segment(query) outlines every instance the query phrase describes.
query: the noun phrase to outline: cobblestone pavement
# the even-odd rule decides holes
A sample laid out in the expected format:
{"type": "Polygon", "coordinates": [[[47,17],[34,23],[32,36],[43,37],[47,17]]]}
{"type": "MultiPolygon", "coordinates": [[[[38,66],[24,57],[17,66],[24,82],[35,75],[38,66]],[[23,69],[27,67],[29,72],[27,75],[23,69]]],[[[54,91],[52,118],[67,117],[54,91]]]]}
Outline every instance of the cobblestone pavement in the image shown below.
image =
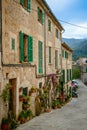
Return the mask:
{"type": "Polygon", "coordinates": [[[40,116],[34,118],[30,121],[24,124],[19,126],[17,129],[18,130],[87,130],[87,88],[84,84],[83,85],[81,81],[79,81],[79,87],[78,94],[78,98],[73,98],[71,102],[70,102],[60,109],[54,110],[53,110],[49,113],[45,113],[40,115],[40,116]]]}

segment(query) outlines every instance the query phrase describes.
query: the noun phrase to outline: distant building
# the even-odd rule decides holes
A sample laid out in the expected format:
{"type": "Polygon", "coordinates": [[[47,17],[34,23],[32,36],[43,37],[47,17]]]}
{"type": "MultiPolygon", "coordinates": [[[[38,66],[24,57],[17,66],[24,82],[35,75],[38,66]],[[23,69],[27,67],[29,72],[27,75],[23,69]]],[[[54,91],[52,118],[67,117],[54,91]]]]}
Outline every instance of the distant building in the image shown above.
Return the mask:
{"type": "Polygon", "coordinates": [[[81,68],[81,79],[83,82],[83,83],[87,85],[87,58],[80,58],[77,62],[78,64],[81,68]]]}

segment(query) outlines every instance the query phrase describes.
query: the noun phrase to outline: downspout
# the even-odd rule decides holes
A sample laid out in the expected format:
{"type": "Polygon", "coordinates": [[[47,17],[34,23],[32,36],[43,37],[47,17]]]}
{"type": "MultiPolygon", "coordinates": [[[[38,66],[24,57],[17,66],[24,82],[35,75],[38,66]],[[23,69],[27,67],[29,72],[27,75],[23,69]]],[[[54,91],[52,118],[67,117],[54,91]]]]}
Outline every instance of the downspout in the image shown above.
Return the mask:
{"type": "Polygon", "coordinates": [[[2,0],[0,2],[0,7],[1,5],[0,9],[1,7],[1,44],[0,42],[1,46],[0,50],[1,54],[1,66],[3,62],[2,61],[3,54],[2,53],[2,0]]]}
{"type": "Polygon", "coordinates": [[[44,11],[44,69],[45,81],[46,83],[46,13],[44,11]]]}

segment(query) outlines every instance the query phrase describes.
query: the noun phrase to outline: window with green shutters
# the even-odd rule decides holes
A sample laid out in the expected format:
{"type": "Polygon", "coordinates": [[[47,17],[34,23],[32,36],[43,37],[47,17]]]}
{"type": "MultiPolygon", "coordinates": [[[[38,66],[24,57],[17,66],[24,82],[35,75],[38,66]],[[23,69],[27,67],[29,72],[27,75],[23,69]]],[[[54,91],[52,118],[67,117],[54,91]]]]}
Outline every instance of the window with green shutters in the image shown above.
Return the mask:
{"type": "Polygon", "coordinates": [[[40,8],[39,6],[38,8],[38,21],[42,24],[44,24],[45,20],[45,14],[40,8]]]}
{"type": "Polygon", "coordinates": [[[58,68],[58,50],[55,50],[55,68],[58,68]]]}
{"type": "Polygon", "coordinates": [[[28,62],[33,62],[33,40],[32,36],[28,36],[28,62]]]}
{"type": "Polygon", "coordinates": [[[51,65],[51,47],[49,47],[49,62],[51,65]]]}
{"type": "Polygon", "coordinates": [[[62,70],[62,82],[65,83],[65,70],[62,70]]]}
{"type": "Polygon", "coordinates": [[[67,82],[72,79],[72,70],[71,69],[67,69],[67,82]]]}
{"type": "Polygon", "coordinates": [[[20,62],[23,62],[24,60],[24,36],[23,32],[21,32],[19,33],[20,37],[20,62]]]}
{"type": "Polygon", "coordinates": [[[56,29],[56,36],[58,39],[58,29],[56,29]]]}
{"type": "Polygon", "coordinates": [[[15,50],[15,39],[13,38],[11,38],[11,50],[15,50]]]}
{"type": "Polygon", "coordinates": [[[72,69],[70,69],[70,80],[72,80],[72,69]]]}
{"type": "Polygon", "coordinates": [[[52,21],[48,20],[48,31],[51,31],[51,22],[52,21]]]}
{"type": "Polygon", "coordinates": [[[40,41],[38,41],[38,70],[39,74],[42,74],[43,72],[43,61],[42,48],[42,42],[40,41]]]}
{"type": "Polygon", "coordinates": [[[68,52],[65,51],[65,58],[68,59],[68,52]]]}
{"type": "Polygon", "coordinates": [[[62,50],[62,57],[64,57],[64,50],[62,50]]]}
{"type": "Polygon", "coordinates": [[[26,9],[28,9],[26,10],[30,12],[31,10],[31,0],[20,0],[20,4],[26,9]]]}
{"type": "Polygon", "coordinates": [[[33,62],[33,37],[31,36],[29,36],[25,34],[22,32],[20,32],[20,62],[33,62]]]}

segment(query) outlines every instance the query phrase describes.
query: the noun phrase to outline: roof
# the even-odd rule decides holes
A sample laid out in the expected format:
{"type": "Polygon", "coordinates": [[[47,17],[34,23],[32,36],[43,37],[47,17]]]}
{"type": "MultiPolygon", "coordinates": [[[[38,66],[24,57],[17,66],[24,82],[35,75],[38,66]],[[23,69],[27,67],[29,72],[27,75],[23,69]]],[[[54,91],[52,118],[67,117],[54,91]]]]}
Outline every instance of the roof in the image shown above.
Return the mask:
{"type": "Polygon", "coordinates": [[[64,41],[62,44],[63,48],[64,47],[70,51],[73,52],[72,48],[70,48],[64,41]]]}
{"type": "Polygon", "coordinates": [[[47,0],[41,0],[38,2],[41,2],[42,1],[44,5],[45,5],[49,12],[53,17],[54,19],[58,24],[60,26],[61,30],[65,30],[64,29],[56,17],[53,13],[46,1],[47,0]]]}

